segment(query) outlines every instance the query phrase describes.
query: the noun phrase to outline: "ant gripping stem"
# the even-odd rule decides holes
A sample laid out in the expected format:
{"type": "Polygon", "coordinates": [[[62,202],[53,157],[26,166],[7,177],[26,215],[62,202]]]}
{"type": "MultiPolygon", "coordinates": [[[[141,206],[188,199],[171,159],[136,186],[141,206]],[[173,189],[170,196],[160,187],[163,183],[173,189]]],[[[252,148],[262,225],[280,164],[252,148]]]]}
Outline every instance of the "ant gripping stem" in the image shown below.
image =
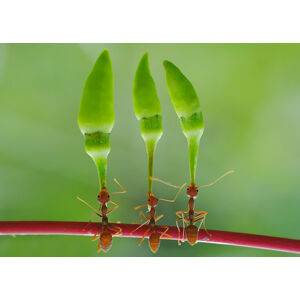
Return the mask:
{"type": "MultiPolygon", "coordinates": [[[[102,218],[102,222],[94,236],[93,235],[92,241],[99,240],[97,251],[100,252],[102,248],[105,253],[111,248],[112,242],[112,235],[118,235],[122,233],[122,231],[120,227],[116,225],[109,224],[107,215],[111,213],[114,210],[120,206],[109,198],[110,196],[106,188],[107,187],[102,187],[97,199],[100,204],[99,210],[97,210],[92,206],[84,200],[78,197],[76,198],[93,210],[93,214],[96,214],[98,217],[102,218]],[[107,205],[110,201],[114,206],[114,207],[108,210],[107,205]]],[[[115,182],[120,186],[122,190],[118,192],[111,192],[114,193],[122,193],[126,192],[123,186],[114,178],[115,182]]]]}
{"type": "MultiPolygon", "coordinates": [[[[85,150],[95,163],[98,171],[99,183],[101,190],[98,196],[98,200],[101,205],[99,211],[101,214],[91,206],[83,200],[78,199],[87,205],[102,218],[102,224],[95,236],[94,240],[100,231],[98,250],[108,251],[111,246],[112,240],[112,235],[108,229],[113,229],[108,222],[107,215],[119,206],[111,200],[106,188],[106,182],[107,162],[110,151],[110,135],[114,125],[115,116],[114,116],[113,93],[113,71],[109,52],[106,48],[98,58],[90,74],[86,80],[83,90],[78,117],[78,124],[85,139],[85,150]],[[116,206],[108,210],[106,204],[110,202],[116,206]]],[[[126,191],[115,178],[115,182],[121,187],[122,191],[116,193],[122,193],[126,191]]],[[[116,233],[120,232],[119,228],[116,233]]]]}
{"type": "MultiPolygon", "coordinates": [[[[135,114],[139,122],[141,131],[141,135],[145,142],[148,159],[148,184],[147,203],[136,207],[135,209],[138,209],[144,206],[147,206],[149,211],[149,217],[142,212],[139,213],[139,221],[141,221],[142,214],[147,220],[143,224],[136,228],[133,232],[144,225],[148,224],[148,227],[138,245],[142,243],[148,233],[150,232],[149,241],[149,245],[153,253],[154,253],[158,250],[160,242],[160,237],[163,235],[169,236],[166,234],[168,227],[161,233],[157,228],[155,222],[159,220],[163,215],[155,217],[155,208],[159,199],[155,197],[152,192],[152,181],[153,171],[154,155],[157,144],[163,133],[162,124],[161,108],[154,81],[151,75],[149,65],[149,57],[147,52],[142,57],[137,68],[134,79],[133,92],[133,103],[135,114]]],[[[170,201],[166,199],[160,199],[164,201],[170,201]]]]}
{"type": "MultiPolygon", "coordinates": [[[[178,245],[181,245],[181,241],[183,241],[186,234],[188,240],[191,245],[194,245],[197,239],[197,235],[199,230],[203,224],[205,230],[208,235],[210,235],[207,230],[205,224],[205,219],[208,213],[204,211],[197,211],[193,209],[195,205],[194,200],[198,196],[199,188],[211,186],[216,183],[224,177],[234,172],[234,169],[226,172],[209,184],[198,186],[194,183],[190,183],[187,189],[186,193],[189,198],[188,205],[188,210],[182,211],[177,211],[176,214],[178,218],[176,220],[176,224],[178,231],[178,245]],[[182,238],[181,235],[178,220],[182,220],[183,224],[183,229],[182,238]],[[198,221],[200,222],[198,229],[194,224],[198,221]],[[188,213],[188,217],[184,215],[188,213]],[[194,215],[195,212],[198,215],[194,215]]],[[[175,199],[185,184],[181,186],[177,186],[157,178],[152,179],[165,184],[174,187],[179,187],[179,191],[177,193],[175,199]]]]}
{"type": "Polygon", "coordinates": [[[142,212],[140,212],[140,217],[143,215],[146,219],[146,221],[133,230],[130,234],[131,234],[139,229],[148,223],[148,227],[144,233],[142,238],[139,243],[138,246],[140,246],[148,233],[150,232],[150,235],[148,240],[149,246],[152,252],[156,253],[159,248],[160,244],[160,239],[164,236],[169,237],[167,238],[171,238],[173,237],[169,235],[165,232],[167,232],[169,228],[168,226],[161,226],[157,227],[156,222],[162,218],[163,216],[162,214],[156,217],[154,217],[155,213],[155,208],[151,207],[149,214],[150,215],[149,217],[142,212]],[[161,230],[162,228],[166,229],[162,232],[161,230]]]}

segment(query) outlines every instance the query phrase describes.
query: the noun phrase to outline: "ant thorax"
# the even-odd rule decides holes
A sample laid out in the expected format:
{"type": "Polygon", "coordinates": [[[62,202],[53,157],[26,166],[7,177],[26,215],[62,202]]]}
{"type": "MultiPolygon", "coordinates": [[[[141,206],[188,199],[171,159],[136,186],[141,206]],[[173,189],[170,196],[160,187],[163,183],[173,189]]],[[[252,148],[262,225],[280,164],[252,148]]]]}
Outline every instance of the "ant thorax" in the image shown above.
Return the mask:
{"type": "Polygon", "coordinates": [[[101,211],[102,215],[106,215],[107,211],[107,207],[105,203],[102,203],[101,207],[101,211]]]}

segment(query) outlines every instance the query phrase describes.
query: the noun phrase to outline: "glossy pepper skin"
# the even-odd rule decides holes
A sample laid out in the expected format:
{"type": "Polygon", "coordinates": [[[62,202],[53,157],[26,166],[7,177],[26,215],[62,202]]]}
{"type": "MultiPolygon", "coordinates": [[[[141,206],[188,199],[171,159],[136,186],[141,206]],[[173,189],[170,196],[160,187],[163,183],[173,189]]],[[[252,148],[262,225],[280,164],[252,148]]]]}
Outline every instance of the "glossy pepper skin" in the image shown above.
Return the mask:
{"type": "Polygon", "coordinates": [[[204,129],[204,123],[199,100],[194,88],[191,83],[175,65],[169,61],[165,60],[163,63],[166,73],[166,80],[169,93],[171,99],[176,113],[180,119],[182,130],[188,141],[189,155],[190,175],[192,184],[195,184],[195,178],[199,145],[201,136],[202,136],[204,129]]]}
{"type": "Polygon", "coordinates": [[[79,127],[85,139],[85,150],[91,157],[95,163],[98,171],[100,188],[106,187],[107,158],[110,151],[110,136],[114,123],[115,116],[114,116],[113,93],[113,74],[111,61],[109,51],[105,49],[100,55],[93,68],[84,85],[79,111],[78,120],[79,127]]]}
{"type": "Polygon", "coordinates": [[[148,53],[145,53],[140,60],[134,79],[133,92],[133,103],[135,114],[140,124],[141,134],[145,142],[148,155],[148,191],[150,194],[152,189],[153,163],[153,159],[156,146],[163,133],[162,124],[161,107],[157,93],[155,83],[151,75],[149,65],[149,57],[148,53]]]}

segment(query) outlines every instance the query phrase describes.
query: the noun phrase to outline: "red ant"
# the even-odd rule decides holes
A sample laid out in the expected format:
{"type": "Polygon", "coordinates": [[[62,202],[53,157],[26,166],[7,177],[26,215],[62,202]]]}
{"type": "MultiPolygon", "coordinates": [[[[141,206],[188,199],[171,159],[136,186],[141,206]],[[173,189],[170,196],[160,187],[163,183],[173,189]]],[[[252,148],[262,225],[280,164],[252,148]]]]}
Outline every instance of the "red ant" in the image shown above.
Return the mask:
{"type": "Polygon", "coordinates": [[[139,212],[139,218],[137,224],[141,221],[143,215],[147,220],[131,232],[132,233],[148,223],[148,227],[138,245],[139,246],[141,245],[147,234],[150,230],[150,234],[148,242],[150,248],[153,253],[156,253],[159,248],[160,244],[160,238],[165,235],[170,238],[173,238],[165,232],[168,232],[169,227],[165,225],[163,226],[159,226],[161,230],[161,228],[165,228],[164,232],[159,231],[156,225],[156,222],[163,217],[163,213],[155,218],[155,214],[156,212],[155,208],[157,205],[159,200],[170,202],[174,202],[181,190],[185,184],[180,187],[180,188],[175,196],[173,200],[170,200],[162,198],[156,198],[152,192],[147,192],[147,204],[142,205],[135,207],[135,210],[147,205],[149,213],[149,217],[142,211],[139,212]]]}
{"type": "MultiPolygon", "coordinates": [[[[202,224],[203,224],[205,230],[208,235],[210,235],[207,230],[205,224],[205,217],[209,214],[205,211],[200,211],[194,210],[195,204],[195,199],[198,195],[198,188],[211,186],[221,179],[225,176],[229,174],[234,172],[234,170],[230,170],[222,175],[214,181],[206,185],[199,186],[197,187],[195,183],[191,183],[187,189],[186,193],[189,198],[188,205],[188,210],[181,211],[177,211],[176,214],[179,217],[176,219],[176,223],[178,230],[178,243],[180,246],[180,240],[183,241],[184,239],[184,233],[186,233],[187,239],[190,244],[193,245],[196,243],[199,229],[200,229],[202,224]],[[183,230],[182,239],[180,236],[180,229],[178,223],[179,220],[183,220],[183,230]],[[194,224],[201,219],[200,225],[197,228],[194,224]],[[184,216],[187,212],[189,216],[184,216]],[[198,213],[195,215],[193,214],[198,213]]],[[[179,187],[174,185],[157,178],[151,178],[159,182],[175,187],[179,187]]]]}
{"type": "MultiPolygon", "coordinates": [[[[98,247],[96,252],[101,252],[101,248],[105,253],[111,248],[112,242],[112,235],[111,231],[114,231],[113,235],[119,235],[122,233],[122,229],[118,226],[109,224],[107,215],[120,206],[111,200],[108,192],[106,187],[102,187],[100,192],[97,198],[98,201],[101,205],[98,211],[92,206],[84,200],[78,197],[76,198],[85,204],[89,207],[94,211],[93,213],[102,218],[102,222],[92,239],[92,241],[99,239],[98,247]],[[107,205],[110,202],[115,205],[112,209],[108,210],[107,205]],[[101,212],[101,214],[98,213],[101,212]]],[[[113,180],[121,187],[122,191],[116,192],[112,192],[109,194],[125,193],[126,191],[122,185],[118,182],[116,178],[113,180]]]]}

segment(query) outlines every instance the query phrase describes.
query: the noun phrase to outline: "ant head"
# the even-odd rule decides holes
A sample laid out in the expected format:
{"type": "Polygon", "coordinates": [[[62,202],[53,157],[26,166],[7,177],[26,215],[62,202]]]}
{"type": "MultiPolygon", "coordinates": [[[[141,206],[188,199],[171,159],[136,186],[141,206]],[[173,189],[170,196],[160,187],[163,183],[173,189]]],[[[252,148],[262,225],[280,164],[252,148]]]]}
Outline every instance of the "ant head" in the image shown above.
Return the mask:
{"type": "Polygon", "coordinates": [[[197,197],[198,193],[198,189],[196,185],[194,184],[190,184],[188,188],[187,189],[186,193],[189,197],[193,197],[193,198],[197,197]]]}
{"type": "Polygon", "coordinates": [[[100,246],[103,251],[106,252],[111,248],[112,242],[112,234],[110,233],[111,232],[105,231],[101,233],[100,238],[100,246]]]}
{"type": "Polygon", "coordinates": [[[149,244],[150,248],[153,253],[156,253],[160,245],[160,237],[158,233],[156,232],[152,232],[152,233],[149,237],[149,244]]]}
{"type": "Polygon", "coordinates": [[[149,206],[150,208],[152,207],[156,207],[158,203],[158,199],[152,194],[154,193],[148,193],[147,202],[148,208],[150,211],[149,206]]]}
{"type": "Polygon", "coordinates": [[[187,239],[191,246],[192,244],[192,246],[196,243],[197,239],[197,236],[198,230],[196,226],[191,224],[186,227],[186,231],[187,239]]]}
{"type": "Polygon", "coordinates": [[[110,201],[110,198],[109,193],[108,193],[106,188],[104,187],[103,187],[100,192],[97,199],[98,201],[98,202],[102,203],[106,203],[110,201]]]}

